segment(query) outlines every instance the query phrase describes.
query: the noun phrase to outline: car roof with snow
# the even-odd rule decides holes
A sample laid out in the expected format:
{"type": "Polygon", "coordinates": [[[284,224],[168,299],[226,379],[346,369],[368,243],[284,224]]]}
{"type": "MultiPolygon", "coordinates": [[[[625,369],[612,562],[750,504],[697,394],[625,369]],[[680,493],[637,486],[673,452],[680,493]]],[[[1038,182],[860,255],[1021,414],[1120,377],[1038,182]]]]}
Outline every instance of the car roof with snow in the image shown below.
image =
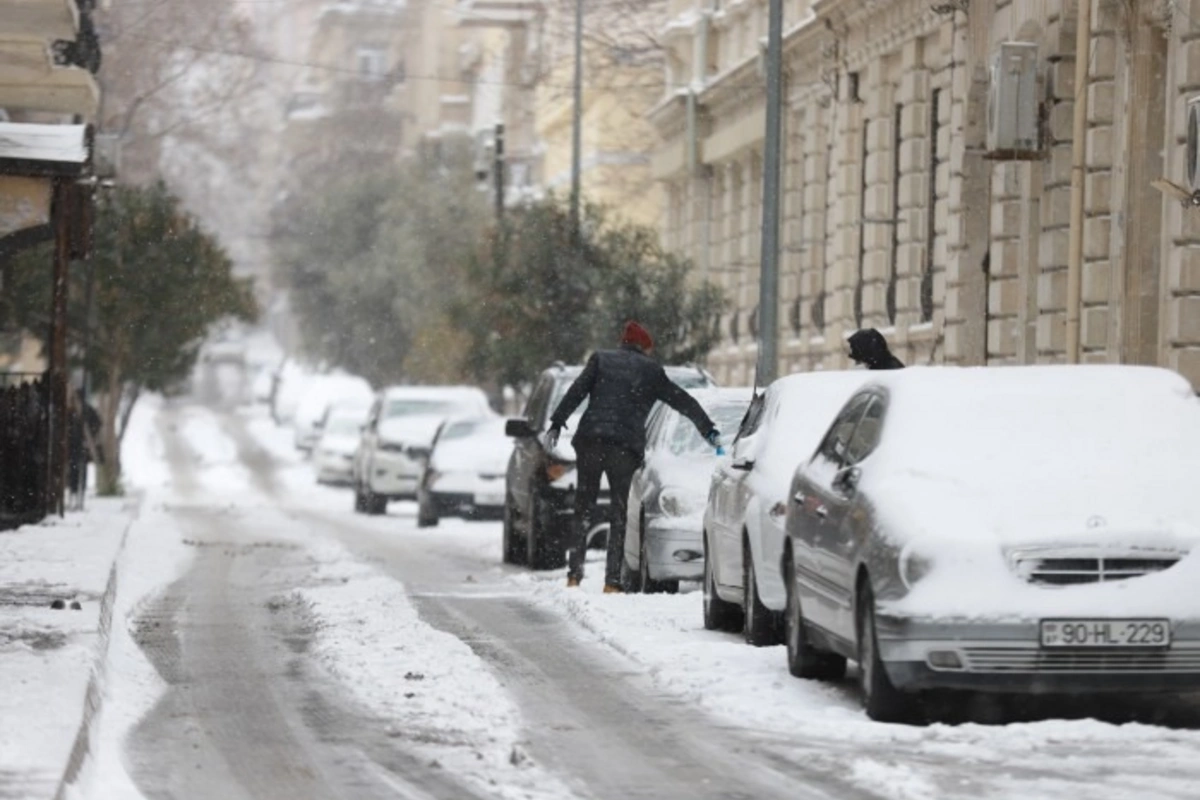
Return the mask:
{"type": "Polygon", "coordinates": [[[381,392],[386,399],[396,398],[429,399],[469,399],[487,398],[480,388],[469,386],[440,386],[418,385],[396,385],[387,387],[381,392]]]}

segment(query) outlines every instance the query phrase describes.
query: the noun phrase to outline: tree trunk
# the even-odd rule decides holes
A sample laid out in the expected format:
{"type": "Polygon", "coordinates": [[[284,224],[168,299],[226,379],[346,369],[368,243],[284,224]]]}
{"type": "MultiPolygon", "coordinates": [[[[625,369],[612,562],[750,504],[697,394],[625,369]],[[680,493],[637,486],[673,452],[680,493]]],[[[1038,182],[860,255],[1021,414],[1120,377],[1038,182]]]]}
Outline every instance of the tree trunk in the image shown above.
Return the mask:
{"type": "Polygon", "coordinates": [[[97,463],[97,494],[101,496],[113,496],[122,494],[120,452],[120,441],[118,426],[123,389],[118,369],[110,370],[108,385],[99,409],[101,420],[101,447],[103,451],[103,460],[97,463]]]}

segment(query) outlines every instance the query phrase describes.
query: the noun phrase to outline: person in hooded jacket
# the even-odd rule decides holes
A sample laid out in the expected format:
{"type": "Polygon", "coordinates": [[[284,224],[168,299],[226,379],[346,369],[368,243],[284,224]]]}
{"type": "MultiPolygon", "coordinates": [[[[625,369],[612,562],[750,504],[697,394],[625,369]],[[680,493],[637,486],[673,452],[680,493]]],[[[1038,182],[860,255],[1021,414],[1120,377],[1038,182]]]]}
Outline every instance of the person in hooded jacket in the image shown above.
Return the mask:
{"type": "Polygon", "coordinates": [[[662,401],[688,418],[707,441],[716,446],[720,434],[700,404],[692,396],[672,382],[661,365],[649,356],[653,349],[653,338],[642,326],[632,320],[625,325],[618,349],[595,352],[552,414],[548,443],[553,447],[568,419],[585,398],[591,398],[572,441],[577,457],[578,482],[568,552],[568,587],[578,586],[582,579],[587,542],[602,475],[607,475],[610,489],[612,519],[608,543],[604,593],[621,593],[620,571],[624,550],[627,499],[633,473],[641,466],[645,447],[645,422],[655,403],[662,401]]]}
{"type": "Polygon", "coordinates": [[[877,330],[873,328],[857,330],[848,340],[850,349],[849,356],[855,363],[864,364],[871,370],[888,370],[904,368],[904,364],[892,354],[883,335],[877,330]]]}

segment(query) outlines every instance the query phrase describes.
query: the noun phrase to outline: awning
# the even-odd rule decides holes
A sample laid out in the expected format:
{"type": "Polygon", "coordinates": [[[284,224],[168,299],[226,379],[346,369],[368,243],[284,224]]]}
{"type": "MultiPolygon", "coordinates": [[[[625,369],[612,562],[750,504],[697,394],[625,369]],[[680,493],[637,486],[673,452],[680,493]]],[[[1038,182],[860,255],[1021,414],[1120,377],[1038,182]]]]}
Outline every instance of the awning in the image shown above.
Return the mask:
{"type": "Polygon", "coordinates": [[[52,125],[8,122],[0,124],[0,174],[36,176],[76,176],[82,173],[89,162],[91,146],[91,133],[88,125],[52,125]]]}

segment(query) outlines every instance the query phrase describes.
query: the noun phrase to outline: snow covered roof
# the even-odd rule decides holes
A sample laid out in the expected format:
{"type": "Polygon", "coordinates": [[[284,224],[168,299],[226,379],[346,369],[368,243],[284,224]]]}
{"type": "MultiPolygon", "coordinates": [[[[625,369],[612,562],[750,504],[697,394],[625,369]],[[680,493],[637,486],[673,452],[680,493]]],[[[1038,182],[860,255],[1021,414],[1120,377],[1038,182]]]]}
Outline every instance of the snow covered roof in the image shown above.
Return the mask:
{"type": "Polygon", "coordinates": [[[88,127],[84,125],[58,125],[0,122],[0,173],[77,174],[89,160],[90,142],[88,127]]]}

